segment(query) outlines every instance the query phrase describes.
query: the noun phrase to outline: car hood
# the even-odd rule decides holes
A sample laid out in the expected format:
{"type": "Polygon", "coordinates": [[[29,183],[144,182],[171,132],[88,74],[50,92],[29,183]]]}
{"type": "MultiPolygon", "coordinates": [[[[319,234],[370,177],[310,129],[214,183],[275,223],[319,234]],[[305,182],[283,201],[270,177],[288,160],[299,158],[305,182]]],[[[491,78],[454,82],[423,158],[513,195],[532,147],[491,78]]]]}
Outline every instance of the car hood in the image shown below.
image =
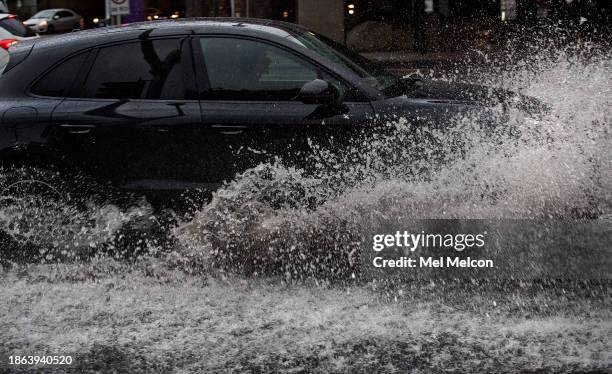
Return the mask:
{"type": "Polygon", "coordinates": [[[383,122],[404,118],[415,123],[425,123],[434,127],[445,127],[450,123],[447,119],[459,115],[464,115],[472,113],[486,123],[499,123],[499,115],[506,116],[509,110],[517,109],[531,116],[538,116],[547,112],[548,108],[537,99],[507,90],[475,84],[439,81],[439,80],[420,80],[416,82],[406,82],[400,94],[394,95],[388,94],[387,99],[372,101],[373,108],[377,115],[377,118],[383,122]]]}
{"type": "Polygon", "coordinates": [[[24,24],[29,25],[37,24],[43,21],[49,21],[49,19],[37,18],[31,18],[33,19],[29,19],[25,21],[24,20],[24,24]]]}
{"type": "Polygon", "coordinates": [[[491,107],[501,105],[505,107],[514,107],[531,112],[540,112],[546,108],[538,99],[517,93],[511,90],[477,84],[461,82],[453,82],[430,79],[408,80],[408,88],[405,93],[408,98],[421,99],[426,99],[431,102],[452,103],[483,106],[491,107]]]}
{"type": "Polygon", "coordinates": [[[494,89],[488,87],[475,84],[425,79],[411,80],[412,86],[412,90],[407,92],[407,96],[415,98],[421,98],[460,101],[475,101],[479,102],[488,101],[498,96],[494,89]]]}

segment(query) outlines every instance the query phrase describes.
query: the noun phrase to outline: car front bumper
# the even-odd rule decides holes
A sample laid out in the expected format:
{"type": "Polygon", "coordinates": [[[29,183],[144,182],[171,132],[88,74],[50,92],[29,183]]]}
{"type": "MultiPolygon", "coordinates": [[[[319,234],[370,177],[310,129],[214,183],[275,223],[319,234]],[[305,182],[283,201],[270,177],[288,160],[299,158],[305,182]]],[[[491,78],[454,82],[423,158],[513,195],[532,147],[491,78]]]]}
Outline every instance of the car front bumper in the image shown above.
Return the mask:
{"type": "Polygon", "coordinates": [[[36,33],[44,33],[48,31],[48,25],[33,24],[31,25],[26,24],[25,26],[29,28],[31,30],[36,33]]]}

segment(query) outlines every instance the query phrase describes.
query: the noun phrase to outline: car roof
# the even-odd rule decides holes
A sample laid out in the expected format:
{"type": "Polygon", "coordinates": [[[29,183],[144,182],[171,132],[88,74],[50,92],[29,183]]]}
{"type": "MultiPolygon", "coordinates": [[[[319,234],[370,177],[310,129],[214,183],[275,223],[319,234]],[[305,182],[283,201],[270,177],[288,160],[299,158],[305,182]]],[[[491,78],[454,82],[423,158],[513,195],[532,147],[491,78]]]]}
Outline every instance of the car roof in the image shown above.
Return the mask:
{"type": "Polygon", "coordinates": [[[65,8],[50,8],[48,9],[43,9],[37,12],[38,13],[39,13],[43,11],[53,11],[57,12],[60,11],[69,11],[73,12],[72,10],[65,8]]]}
{"type": "Polygon", "coordinates": [[[208,31],[253,34],[263,34],[283,38],[288,38],[295,34],[307,32],[306,28],[292,23],[262,19],[234,18],[188,18],[188,19],[149,21],[87,30],[64,34],[48,38],[39,39],[35,41],[28,41],[18,44],[13,48],[31,48],[30,42],[35,44],[36,50],[51,48],[65,48],[70,45],[88,47],[118,40],[124,37],[129,38],[144,32],[148,32],[153,36],[164,36],[189,33],[204,33],[208,31]]]}

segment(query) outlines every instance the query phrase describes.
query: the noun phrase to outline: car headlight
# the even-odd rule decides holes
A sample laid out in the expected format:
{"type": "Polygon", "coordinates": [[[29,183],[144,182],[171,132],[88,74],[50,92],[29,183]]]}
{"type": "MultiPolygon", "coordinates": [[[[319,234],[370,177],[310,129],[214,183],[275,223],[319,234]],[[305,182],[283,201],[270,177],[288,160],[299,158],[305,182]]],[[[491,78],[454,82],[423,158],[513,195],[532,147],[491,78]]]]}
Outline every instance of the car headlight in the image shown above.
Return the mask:
{"type": "Polygon", "coordinates": [[[40,27],[46,27],[48,24],[48,22],[46,21],[42,21],[37,25],[40,27]]]}

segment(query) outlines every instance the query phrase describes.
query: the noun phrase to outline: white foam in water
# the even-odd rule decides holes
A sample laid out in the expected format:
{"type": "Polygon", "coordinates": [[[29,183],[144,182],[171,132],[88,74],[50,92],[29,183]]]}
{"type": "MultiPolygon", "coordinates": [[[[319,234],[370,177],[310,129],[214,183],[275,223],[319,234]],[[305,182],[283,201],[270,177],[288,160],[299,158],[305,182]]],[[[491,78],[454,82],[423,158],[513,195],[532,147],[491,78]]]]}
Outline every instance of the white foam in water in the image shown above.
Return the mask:
{"type": "Polygon", "coordinates": [[[124,225],[146,217],[152,217],[152,208],[144,201],[125,210],[111,204],[102,205],[89,203],[85,209],[78,208],[71,204],[53,202],[53,203],[36,206],[29,205],[26,199],[26,204],[0,204],[0,229],[18,244],[27,248],[35,248],[46,261],[66,260],[79,255],[89,256],[93,252],[106,245],[105,249],[115,249],[108,247],[124,225]]]}

